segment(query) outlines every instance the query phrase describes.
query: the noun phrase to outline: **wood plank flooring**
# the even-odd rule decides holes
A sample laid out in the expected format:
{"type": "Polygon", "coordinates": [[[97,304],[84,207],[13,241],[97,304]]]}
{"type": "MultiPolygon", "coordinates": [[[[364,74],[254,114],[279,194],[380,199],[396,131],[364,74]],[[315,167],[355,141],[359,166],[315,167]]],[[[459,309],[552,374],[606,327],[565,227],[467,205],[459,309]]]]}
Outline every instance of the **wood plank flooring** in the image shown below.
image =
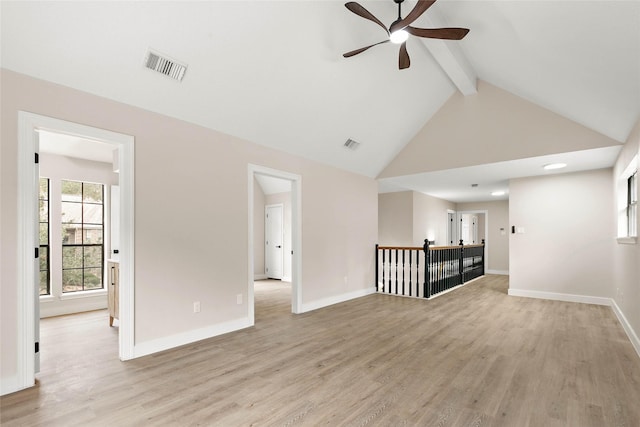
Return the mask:
{"type": "Polygon", "coordinates": [[[376,294],[301,315],[291,315],[288,284],[269,282],[256,285],[256,327],[127,362],[117,360],[117,331],[109,326],[106,311],[49,319],[42,321],[43,369],[37,387],[0,398],[2,426],[374,426],[640,426],[640,360],[609,307],[511,297],[507,296],[508,277],[486,276],[450,293],[429,301],[376,294]]]}

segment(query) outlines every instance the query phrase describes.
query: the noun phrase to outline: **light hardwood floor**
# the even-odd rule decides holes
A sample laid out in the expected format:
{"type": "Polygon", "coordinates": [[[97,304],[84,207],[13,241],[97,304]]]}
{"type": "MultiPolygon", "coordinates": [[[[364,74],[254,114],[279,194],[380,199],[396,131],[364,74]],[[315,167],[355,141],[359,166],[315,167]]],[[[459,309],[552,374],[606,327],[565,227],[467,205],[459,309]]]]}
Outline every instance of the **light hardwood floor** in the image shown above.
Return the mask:
{"type": "Polygon", "coordinates": [[[124,363],[117,360],[116,330],[108,327],[106,311],[42,321],[43,368],[37,387],[1,397],[2,426],[85,426],[208,425],[225,426],[364,425],[404,426],[640,426],[640,360],[609,307],[511,297],[507,296],[508,281],[505,276],[486,276],[456,291],[428,301],[376,294],[301,315],[290,315],[289,289],[277,283],[256,288],[256,327],[124,363]]]}

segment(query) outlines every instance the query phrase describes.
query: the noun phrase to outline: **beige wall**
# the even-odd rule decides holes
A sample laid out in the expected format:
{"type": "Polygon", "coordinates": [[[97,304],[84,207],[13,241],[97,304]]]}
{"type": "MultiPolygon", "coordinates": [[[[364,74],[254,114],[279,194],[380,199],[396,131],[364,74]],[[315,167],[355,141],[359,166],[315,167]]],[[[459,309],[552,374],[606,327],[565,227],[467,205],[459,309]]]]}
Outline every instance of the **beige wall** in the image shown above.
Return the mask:
{"type": "Polygon", "coordinates": [[[512,180],[510,184],[509,221],[511,225],[524,228],[524,234],[510,234],[510,255],[509,259],[510,285],[512,289],[609,298],[613,296],[609,284],[613,276],[613,252],[615,248],[615,224],[611,207],[614,202],[612,191],[612,169],[603,169],[592,171],[512,180]]]}
{"type": "MultiPolygon", "coordinates": [[[[509,273],[509,201],[493,201],[491,202],[460,203],[455,206],[458,211],[471,211],[478,210],[487,211],[487,219],[488,236],[485,237],[488,244],[487,251],[489,272],[498,273],[509,273]]],[[[484,231],[484,224],[480,228],[484,231]]]]}
{"type": "Polygon", "coordinates": [[[402,192],[384,193],[378,195],[378,243],[382,246],[413,246],[413,191],[404,191],[402,192]]]}
{"type": "Polygon", "coordinates": [[[512,160],[550,154],[619,145],[620,143],[485,82],[478,80],[478,94],[464,97],[457,91],[427,123],[377,178],[383,178],[512,160]]]}
{"type": "Polygon", "coordinates": [[[188,336],[192,332],[248,317],[247,295],[248,285],[248,163],[256,164],[300,175],[302,179],[302,303],[306,304],[369,290],[374,286],[374,259],[372,252],[377,239],[377,183],[372,179],[326,166],[178,120],[2,69],[1,190],[1,309],[2,379],[12,377],[16,372],[17,322],[17,184],[17,121],[21,110],[135,136],[135,345],[174,336],[188,336]],[[201,313],[193,314],[193,301],[201,301],[201,313]],[[236,294],[245,294],[244,304],[236,305],[236,294]]]}
{"type": "MultiPolygon", "coordinates": [[[[616,303],[637,335],[640,335],[640,240],[635,244],[614,244],[614,254],[613,277],[611,293],[616,303]]],[[[639,120],[620,154],[613,171],[613,186],[615,182],[636,154],[640,157],[640,120],[639,120]]],[[[614,204],[612,216],[617,217],[617,209],[614,204]]],[[[638,228],[640,231],[640,215],[638,215],[638,228]]],[[[640,352],[640,348],[636,349],[640,352]]]]}
{"type": "Polygon", "coordinates": [[[447,239],[447,209],[455,210],[455,204],[451,202],[417,192],[413,192],[413,216],[412,220],[413,228],[413,246],[424,246],[424,239],[434,240],[436,246],[445,246],[448,244],[447,239]]]}

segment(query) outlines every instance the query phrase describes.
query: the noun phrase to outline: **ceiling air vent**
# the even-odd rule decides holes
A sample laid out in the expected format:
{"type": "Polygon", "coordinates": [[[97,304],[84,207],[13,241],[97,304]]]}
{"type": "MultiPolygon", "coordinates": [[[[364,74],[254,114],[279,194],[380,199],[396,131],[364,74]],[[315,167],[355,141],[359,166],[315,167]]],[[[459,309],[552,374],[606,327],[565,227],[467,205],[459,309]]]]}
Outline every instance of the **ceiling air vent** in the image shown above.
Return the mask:
{"type": "Polygon", "coordinates": [[[186,65],[181,64],[172,59],[163,56],[153,51],[149,51],[145,62],[145,66],[150,69],[179,81],[182,81],[187,68],[186,65]]]}
{"type": "Polygon", "coordinates": [[[361,143],[356,142],[356,141],[349,138],[344,144],[344,148],[345,147],[352,150],[356,150],[360,144],[361,143]]]}

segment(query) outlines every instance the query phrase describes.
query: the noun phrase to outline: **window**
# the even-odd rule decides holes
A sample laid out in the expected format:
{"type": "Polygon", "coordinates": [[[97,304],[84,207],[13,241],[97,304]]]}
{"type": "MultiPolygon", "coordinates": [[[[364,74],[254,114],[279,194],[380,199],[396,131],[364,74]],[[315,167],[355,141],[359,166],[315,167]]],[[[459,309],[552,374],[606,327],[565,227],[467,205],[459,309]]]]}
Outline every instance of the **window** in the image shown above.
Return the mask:
{"type": "Polygon", "coordinates": [[[62,247],[62,293],[103,289],[103,260],[104,246],[103,242],[104,228],[104,186],[99,184],[62,180],[61,185],[62,247]]]}
{"type": "Polygon", "coordinates": [[[50,280],[50,261],[49,238],[49,178],[40,178],[39,183],[39,268],[40,272],[39,289],[39,295],[51,295],[50,280]]]}
{"type": "Polygon", "coordinates": [[[637,237],[637,169],[627,180],[627,206],[626,210],[627,216],[627,222],[628,236],[637,237]]]}
{"type": "Polygon", "coordinates": [[[638,156],[635,156],[627,166],[623,172],[617,177],[617,195],[618,217],[618,231],[617,235],[619,243],[624,243],[635,244],[638,234],[637,225],[638,217],[637,210],[638,188],[637,182],[638,162],[638,156]]]}

